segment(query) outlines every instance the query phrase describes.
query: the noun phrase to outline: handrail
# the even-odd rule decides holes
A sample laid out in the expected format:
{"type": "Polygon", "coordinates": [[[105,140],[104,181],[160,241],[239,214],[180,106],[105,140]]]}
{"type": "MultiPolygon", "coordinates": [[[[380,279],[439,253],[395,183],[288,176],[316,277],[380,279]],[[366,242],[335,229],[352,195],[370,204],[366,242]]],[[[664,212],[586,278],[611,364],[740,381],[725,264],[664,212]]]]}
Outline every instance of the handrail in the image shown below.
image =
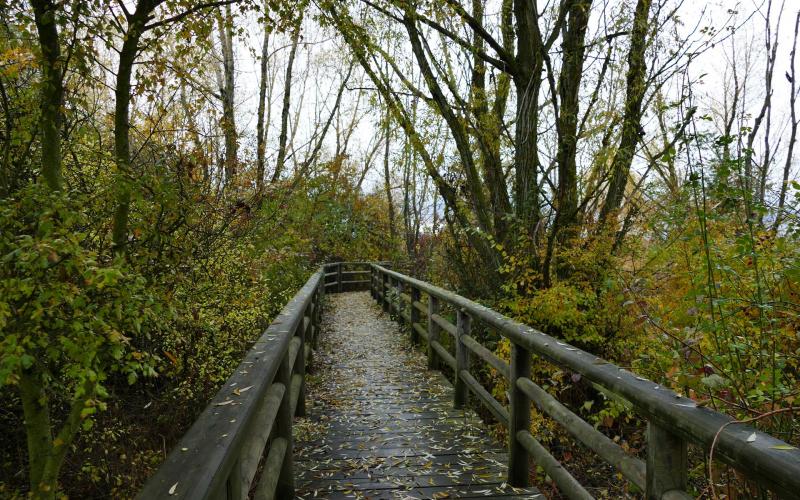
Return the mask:
{"type": "MultiPolygon", "coordinates": [[[[331,290],[335,292],[341,292],[367,289],[370,283],[370,279],[349,279],[349,277],[361,275],[370,275],[372,262],[354,261],[348,261],[346,262],[337,262],[325,264],[321,267],[324,273],[324,286],[326,290],[331,290]],[[334,278],[329,281],[328,278],[334,278]]],[[[379,264],[387,265],[389,263],[381,262],[379,264]]]]}
{"type": "Polygon", "coordinates": [[[509,483],[514,486],[527,486],[529,478],[529,453],[536,455],[537,463],[553,470],[549,475],[570,498],[585,498],[587,494],[529,432],[530,406],[531,402],[563,426],[576,438],[621,472],[629,480],[646,491],[647,499],[687,498],[687,442],[708,450],[716,438],[714,457],[739,470],[749,478],[780,495],[793,498],[800,490],[800,451],[769,435],[744,424],[732,423],[732,417],[698,405],[693,401],[655,383],[454,293],[373,263],[370,288],[373,298],[402,322],[408,323],[413,336],[426,327],[430,367],[439,367],[442,360],[454,370],[456,407],[463,405],[467,388],[495,415],[508,416],[509,438],[509,483]],[[647,462],[627,454],[618,446],[550,396],[531,380],[530,365],[533,353],[579,374],[588,380],[630,402],[637,413],[647,420],[647,462]],[[486,392],[469,372],[470,353],[490,363],[510,380],[510,403],[507,413],[495,399],[486,402],[486,392]],[[493,329],[512,342],[511,364],[488,357],[470,334],[470,323],[474,319],[493,329]],[[449,330],[455,336],[455,355],[450,354],[438,340],[441,329],[449,330]],[[419,317],[421,309],[412,305],[422,291],[429,297],[426,324],[419,317]],[[438,313],[442,302],[451,305],[457,313],[457,324],[453,325],[438,313]]]}
{"type": "Polygon", "coordinates": [[[294,481],[292,467],[292,418],[305,414],[305,383],[306,363],[310,363],[319,337],[323,294],[348,289],[368,289],[369,280],[342,281],[342,268],[363,268],[362,273],[370,273],[370,263],[328,263],[320,267],[282,310],[248,352],[241,363],[169,454],[163,464],[147,482],[136,497],[141,500],[174,499],[246,499],[252,490],[259,499],[294,498],[294,481]],[[337,269],[335,282],[326,282],[326,271],[337,269]]]}

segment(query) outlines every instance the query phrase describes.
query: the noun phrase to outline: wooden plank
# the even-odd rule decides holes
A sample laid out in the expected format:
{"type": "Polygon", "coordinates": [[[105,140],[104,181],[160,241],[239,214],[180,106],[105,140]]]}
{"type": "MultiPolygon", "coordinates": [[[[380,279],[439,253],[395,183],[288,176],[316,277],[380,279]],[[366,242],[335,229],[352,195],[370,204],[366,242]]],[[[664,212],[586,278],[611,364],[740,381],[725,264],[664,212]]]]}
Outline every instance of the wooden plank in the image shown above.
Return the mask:
{"type": "Polygon", "coordinates": [[[528,431],[531,426],[531,405],[526,393],[518,386],[517,381],[521,379],[531,378],[531,352],[513,343],[511,351],[511,359],[509,375],[510,387],[509,401],[510,407],[509,429],[509,482],[515,486],[528,486],[530,479],[530,459],[528,451],[521,440],[516,438],[517,434],[522,431],[528,431]]]}
{"type": "Polygon", "coordinates": [[[387,274],[381,274],[381,278],[382,288],[381,296],[382,304],[381,302],[383,312],[385,313],[389,312],[390,306],[389,298],[388,294],[389,286],[389,279],[387,274]]]}
{"type": "Polygon", "coordinates": [[[302,416],[304,415],[299,415],[297,410],[298,408],[299,399],[302,393],[303,377],[299,374],[293,374],[291,380],[291,384],[289,396],[290,400],[290,408],[292,416],[302,416]]]}
{"type": "MultiPolygon", "coordinates": [[[[307,484],[315,489],[328,491],[394,490],[410,490],[415,488],[442,487],[456,488],[475,485],[483,485],[498,486],[504,482],[504,477],[497,478],[493,473],[491,479],[483,479],[479,477],[473,477],[469,475],[451,476],[441,473],[425,473],[417,475],[402,475],[400,470],[389,476],[376,476],[364,478],[323,478],[307,484]]],[[[307,486],[300,483],[299,488],[301,493],[307,486]]]]}
{"type": "Polygon", "coordinates": [[[422,339],[427,343],[428,339],[428,332],[420,323],[416,322],[411,323],[413,327],[413,331],[416,332],[417,336],[422,339]]]}
{"type": "Polygon", "coordinates": [[[265,464],[261,480],[257,486],[254,496],[254,500],[271,500],[275,498],[279,474],[284,461],[289,443],[285,438],[276,438],[271,444],[265,464]]]}
{"type": "Polygon", "coordinates": [[[483,346],[472,337],[468,335],[463,337],[462,336],[462,341],[469,350],[488,363],[507,379],[511,378],[509,372],[510,371],[509,364],[503,361],[488,349],[483,346]]]}
{"type": "Polygon", "coordinates": [[[535,403],[538,408],[559,423],[578,440],[594,451],[604,460],[618,469],[629,480],[638,486],[641,490],[645,490],[646,472],[646,466],[643,461],[626,453],[622,448],[571,411],[528,378],[518,378],[516,385],[523,392],[535,403]]]}
{"type": "Polygon", "coordinates": [[[362,275],[369,274],[372,272],[368,269],[363,270],[345,271],[341,272],[342,276],[347,276],[362,275]]]}
{"type": "Polygon", "coordinates": [[[520,443],[530,454],[536,462],[558,486],[561,492],[571,499],[588,500],[594,499],[583,487],[527,430],[521,430],[516,433],[516,438],[520,443]]]}
{"type": "MultiPolygon", "coordinates": [[[[376,471],[400,467],[424,467],[429,465],[435,468],[440,467],[453,468],[458,465],[475,467],[482,471],[493,470],[504,471],[503,464],[506,454],[500,451],[489,451],[476,456],[483,460],[478,464],[471,463],[459,455],[440,455],[431,457],[424,455],[384,457],[368,457],[362,460],[342,459],[332,459],[320,460],[316,458],[308,460],[298,458],[297,462],[298,470],[298,477],[315,476],[321,471],[343,474],[347,477],[356,473],[367,473],[371,474],[376,471]]],[[[302,442],[299,446],[305,446],[302,442]]]]}
{"type": "Polygon", "coordinates": [[[426,333],[419,324],[420,320],[420,310],[414,305],[420,301],[420,293],[419,289],[412,287],[410,291],[410,299],[409,316],[408,320],[411,327],[411,339],[413,344],[419,343],[420,335],[424,338],[428,337],[426,333]],[[420,334],[418,328],[424,331],[420,334]]]}
{"type": "Polygon", "coordinates": [[[445,449],[456,446],[463,448],[471,447],[486,450],[495,447],[501,451],[494,441],[483,435],[470,436],[475,439],[465,438],[455,434],[449,429],[422,429],[418,427],[410,427],[406,429],[389,432],[376,432],[369,430],[359,433],[353,433],[345,429],[328,429],[329,437],[306,442],[310,447],[317,446],[329,446],[336,449],[350,449],[354,450],[373,449],[383,449],[395,447],[410,448],[422,446],[430,446],[436,449],[445,449]],[[425,442],[420,442],[419,436],[423,432],[427,439],[425,442]]]}
{"type": "Polygon", "coordinates": [[[687,443],[675,434],[652,423],[648,423],[647,432],[647,453],[646,496],[647,500],[661,500],[664,494],[671,491],[685,491],[688,483],[688,470],[687,443]]]}
{"type": "Polygon", "coordinates": [[[456,326],[451,323],[445,318],[437,314],[430,316],[436,324],[442,329],[448,332],[454,337],[456,336],[456,326]]]}
{"type": "MultiPolygon", "coordinates": [[[[544,500],[544,496],[538,493],[517,493],[508,485],[504,487],[489,485],[472,485],[453,488],[448,486],[440,487],[430,487],[406,489],[397,487],[398,498],[423,499],[430,499],[435,494],[447,494],[446,498],[479,498],[508,497],[520,499],[531,499],[544,500]]],[[[324,497],[331,500],[344,499],[352,499],[356,497],[351,489],[349,493],[345,491],[333,491],[323,493],[324,497]]],[[[376,490],[366,489],[358,491],[362,498],[386,498],[387,490],[376,490]]],[[[311,498],[311,492],[307,492],[302,498],[311,498]]],[[[395,498],[395,495],[389,494],[388,498],[395,498]]]]}
{"type": "Polygon", "coordinates": [[[467,370],[460,371],[460,377],[465,383],[470,390],[493,415],[499,423],[508,429],[509,421],[509,412],[484,388],[481,385],[467,370]]]}
{"type": "Polygon", "coordinates": [[[453,401],[456,408],[461,408],[467,403],[468,397],[468,389],[467,384],[462,374],[469,371],[470,358],[468,349],[463,344],[462,337],[470,335],[471,327],[471,317],[463,310],[458,310],[457,315],[455,369],[454,397],[453,401]]]}
{"type": "Polygon", "coordinates": [[[275,436],[285,440],[287,453],[282,454],[280,462],[272,472],[276,477],[268,480],[275,482],[274,493],[278,498],[288,498],[294,494],[294,472],[292,452],[293,428],[292,430],[294,408],[292,402],[292,393],[300,389],[295,389],[290,362],[291,358],[285,357],[280,366],[275,379],[289,389],[284,392],[279,406],[275,421],[275,436]]]}
{"type": "Polygon", "coordinates": [[[433,347],[434,342],[439,343],[439,334],[440,328],[433,319],[433,316],[437,315],[439,311],[439,307],[438,298],[429,295],[428,300],[428,310],[427,314],[428,320],[428,333],[427,337],[428,341],[428,369],[436,369],[439,367],[433,347]]]}
{"type": "Polygon", "coordinates": [[[257,414],[254,419],[248,432],[250,438],[244,448],[241,458],[241,468],[246,484],[251,484],[256,474],[266,444],[272,430],[279,405],[285,391],[285,385],[275,382],[267,391],[264,399],[261,403],[257,414]]]}
{"type": "Polygon", "coordinates": [[[455,359],[446,349],[443,345],[438,342],[432,342],[431,346],[434,350],[439,356],[451,369],[456,370],[456,363],[455,359]]]}

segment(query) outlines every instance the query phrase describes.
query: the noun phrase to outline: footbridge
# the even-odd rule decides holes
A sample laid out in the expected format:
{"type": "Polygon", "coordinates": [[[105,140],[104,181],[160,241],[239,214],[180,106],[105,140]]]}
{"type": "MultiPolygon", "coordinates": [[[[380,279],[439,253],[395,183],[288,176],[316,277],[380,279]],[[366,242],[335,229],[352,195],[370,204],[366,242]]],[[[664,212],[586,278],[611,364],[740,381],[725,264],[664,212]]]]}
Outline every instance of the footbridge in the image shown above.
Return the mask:
{"type": "Polygon", "coordinates": [[[588,499],[594,496],[592,489],[581,484],[531,432],[531,410],[539,411],[565,428],[576,441],[613,467],[647,499],[688,499],[689,446],[700,448],[778,498],[800,498],[800,450],[640,376],[456,294],[374,263],[326,263],[316,271],[255,343],[242,362],[140,492],[139,499],[440,498],[546,498],[530,485],[537,467],[547,475],[564,498],[588,499]],[[602,392],[626,401],[646,424],[646,452],[633,456],[545,391],[530,373],[534,355],[580,375],[602,392]],[[488,365],[508,381],[508,390],[501,401],[480,383],[480,364],[488,365]],[[510,363],[479,342],[478,329],[491,331],[511,341],[510,363]],[[483,419],[502,425],[505,442],[496,441],[483,419]],[[486,418],[479,419],[474,409],[481,409],[486,418]]]}

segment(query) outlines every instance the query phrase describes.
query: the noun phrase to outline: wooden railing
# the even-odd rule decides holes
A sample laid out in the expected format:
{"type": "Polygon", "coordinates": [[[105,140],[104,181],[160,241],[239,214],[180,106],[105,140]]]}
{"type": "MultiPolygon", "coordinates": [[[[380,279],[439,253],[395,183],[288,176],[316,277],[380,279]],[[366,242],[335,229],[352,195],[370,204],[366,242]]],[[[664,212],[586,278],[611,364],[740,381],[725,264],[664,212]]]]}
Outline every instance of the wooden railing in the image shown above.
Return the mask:
{"type": "Polygon", "coordinates": [[[648,499],[679,499],[692,498],[686,493],[688,469],[687,444],[696,445],[707,451],[714,443],[714,457],[783,498],[800,498],[800,451],[773,437],[744,424],[731,424],[733,418],[704,407],[698,407],[695,402],[655,383],[451,292],[373,263],[371,267],[371,295],[390,314],[409,327],[413,340],[425,339],[430,369],[446,365],[454,375],[454,406],[463,407],[470,392],[509,432],[508,483],[517,487],[528,486],[531,456],[568,498],[592,498],[585,488],[568,472],[530,432],[531,403],[561,425],[576,439],[618,470],[629,481],[645,492],[648,499]],[[533,354],[574,372],[606,391],[626,400],[647,423],[646,460],[629,455],[620,446],[575,414],[531,379],[531,363],[533,354]],[[470,362],[473,357],[492,366],[509,381],[509,406],[504,406],[474,377],[470,362]],[[510,340],[512,347],[510,363],[505,362],[471,336],[474,321],[510,340]],[[455,323],[445,317],[443,306],[451,307],[455,323]],[[450,334],[452,342],[443,342],[442,333],[450,334]],[[446,347],[446,343],[455,346],[452,353],[446,347]]]}
{"type": "Polygon", "coordinates": [[[324,285],[326,292],[342,292],[362,290],[368,290],[370,285],[371,263],[363,262],[337,262],[323,266],[325,270],[325,281],[324,285]]]}
{"type": "Polygon", "coordinates": [[[305,415],[305,372],[319,337],[323,294],[341,291],[369,289],[370,263],[329,263],[317,270],[255,343],[242,362],[168,456],[164,463],[147,482],[136,498],[143,500],[184,498],[189,499],[244,499],[250,496],[257,499],[294,498],[292,446],[292,418],[305,415]]]}

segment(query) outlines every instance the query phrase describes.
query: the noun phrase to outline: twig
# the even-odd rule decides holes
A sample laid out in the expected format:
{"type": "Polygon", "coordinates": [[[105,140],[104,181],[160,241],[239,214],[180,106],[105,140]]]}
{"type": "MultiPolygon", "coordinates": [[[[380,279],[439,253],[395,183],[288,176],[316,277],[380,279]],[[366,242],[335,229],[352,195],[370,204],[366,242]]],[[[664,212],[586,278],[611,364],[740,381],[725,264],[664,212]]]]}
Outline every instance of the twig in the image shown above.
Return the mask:
{"type": "Polygon", "coordinates": [[[764,418],[773,416],[780,413],[794,412],[800,410],[800,407],[790,407],[774,410],[751,418],[740,420],[732,420],[722,425],[716,433],[713,440],[709,451],[708,468],[708,477],[711,493],[711,498],[715,500],[718,498],[716,494],[712,472],[713,456],[715,447],[719,437],[724,429],[730,425],[735,424],[744,424],[753,422],[764,418]]]}

